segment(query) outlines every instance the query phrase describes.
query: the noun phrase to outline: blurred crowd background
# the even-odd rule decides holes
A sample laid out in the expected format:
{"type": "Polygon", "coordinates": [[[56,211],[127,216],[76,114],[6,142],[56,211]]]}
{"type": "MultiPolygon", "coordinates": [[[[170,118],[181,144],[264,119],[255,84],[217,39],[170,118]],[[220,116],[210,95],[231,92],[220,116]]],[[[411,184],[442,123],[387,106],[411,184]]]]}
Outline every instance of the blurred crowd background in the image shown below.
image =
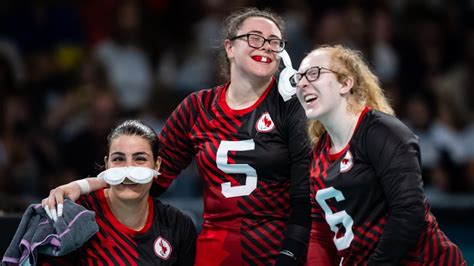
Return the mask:
{"type": "MultiPolygon", "coordinates": [[[[223,18],[237,8],[245,6],[268,8],[281,14],[287,23],[287,48],[296,69],[306,53],[319,44],[342,44],[362,51],[380,80],[399,117],[420,137],[425,188],[435,213],[450,237],[466,251],[470,247],[474,253],[474,243],[462,238],[474,234],[474,137],[474,1],[410,0],[353,1],[321,0],[207,0],[185,1],[157,0],[2,0],[0,6],[0,214],[21,213],[31,202],[38,202],[49,194],[49,189],[73,180],[96,175],[102,166],[106,147],[105,138],[112,126],[126,118],[138,118],[154,127],[158,133],[164,121],[183,97],[196,90],[222,84],[216,55],[221,47],[220,30],[223,18]],[[467,221],[467,227],[459,227],[467,221]]],[[[201,183],[192,165],[175,182],[163,198],[188,210],[197,221],[201,218],[201,183]]]]}

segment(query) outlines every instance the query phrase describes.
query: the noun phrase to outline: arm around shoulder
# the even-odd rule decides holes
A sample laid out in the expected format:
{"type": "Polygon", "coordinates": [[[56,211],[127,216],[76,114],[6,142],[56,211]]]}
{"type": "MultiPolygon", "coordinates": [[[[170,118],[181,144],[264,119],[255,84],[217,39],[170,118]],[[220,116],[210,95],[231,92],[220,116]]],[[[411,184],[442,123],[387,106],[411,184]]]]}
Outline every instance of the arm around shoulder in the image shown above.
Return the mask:
{"type": "Polygon", "coordinates": [[[76,201],[81,196],[108,186],[106,182],[101,178],[94,178],[90,177],[84,179],[76,180],[64,185],[62,185],[51,190],[49,196],[42,200],[42,205],[50,218],[54,220],[62,216],[62,212],[64,197],[69,197],[72,201],[76,201]]]}

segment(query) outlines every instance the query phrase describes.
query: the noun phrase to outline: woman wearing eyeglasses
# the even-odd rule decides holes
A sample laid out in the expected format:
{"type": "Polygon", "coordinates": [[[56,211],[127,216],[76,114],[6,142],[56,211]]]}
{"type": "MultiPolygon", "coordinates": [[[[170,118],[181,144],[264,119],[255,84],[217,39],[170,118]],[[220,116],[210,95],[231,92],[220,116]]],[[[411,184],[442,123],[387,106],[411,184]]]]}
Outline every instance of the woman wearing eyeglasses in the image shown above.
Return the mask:
{"type": "Polygon", "coordinates": [[[322,46],[312,51],[302,62],[297,73],[291,77],[292,84],[297,86],[297,95],[310,121],[309,126],[310,137],[314,145],[311,160],[311,173],[312,227],[308,260],[309,265],[465,265],[460,249],[451,242],[440,229],[430,210],[423,192],[418,139],[403,123],[393,116],[393,111],[384,96],[377,79],[358,52],[341,46],[322,46]]]}
{"type": "Polygon", "coordinates": [[[40,256],[40,265],[165,265],[194,265],[195,249],[197,234],[194,224],[189,217],[177,209],[162,203],[158,199],[150,197],[149,192],[153,182],[158,178],[161,159],[158,155],[161,144],[156,134],[150,127],[136,120],[128,120],[114,128],[108,136],[108,153],[104,160],[106,170],[99,175],[110,187],[101,189],[80,198],[75,202],[95,212],[99,231],[82,246],[74,252],[62,257],[50,257],[40,256]]]}
{"type": "MultiPolygon", "coordinates": [[[[161,175],[153,187],[157,190],[165,190],[195,155],[200,175],[204,182],[204,219],[197,243],[196,265],[299,265],[305,259],[311,224],[310,219],[309,178],[309,144],[307,138],[304,112],[292,91],[278,86],[275,77],[280,62],[279,55],[284,52],[286,42],[282,38],[284,28],[282,19],[273,13],[252,8],[233,13],[226,19],[223,30],[223,63],[221,68],[228,76],[229,82],[217,87],[196,92],[184,99],[171,115],[162,131],[161,138],[163,145],[161,175]]],[[[78,183],[72,183],[51,191],[49,198],[43,201],[43,205],[53,206],[61,202],[64,194],[73,198],[80,194],[78,183]]],[[[103,181],[95,178],[81,181],[82,191],[105,186],[103,181]]]]}

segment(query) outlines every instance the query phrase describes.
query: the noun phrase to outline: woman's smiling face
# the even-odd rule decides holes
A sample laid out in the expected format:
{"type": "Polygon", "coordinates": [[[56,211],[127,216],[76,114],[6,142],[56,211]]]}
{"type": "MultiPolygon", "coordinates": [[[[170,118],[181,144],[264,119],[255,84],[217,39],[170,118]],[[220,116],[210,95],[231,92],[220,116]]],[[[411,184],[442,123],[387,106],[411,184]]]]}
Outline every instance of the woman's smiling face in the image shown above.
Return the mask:
{"type": "MultiPolygon", "coordinates": [[[[275,74],[278,68],[279,62],[276,52],[272,51],[268,42],[265,42],[263,46],[259,48],[250,47],[247,41],[247,37],[242,37],[231,41],[226,39],[225,46],[227,55],[231,63],[231,73],[243,73],[245,74],[263,78],[268,78],[275,74]]],[[[245,19],[240,28],[237,32],[236,36],[244,35],[249,33],[259,35],[267,39],[280,39],[282,38],[280,30],[272,20],[261,17],[250,17],[245,19]]]]}
{"type": "MultiPolygon", "coordinates": [[[[121,135],[111,141],[109,153],[107,157],[106,168],[135,166],[144,167],[155,169],[158,167],[157,162],[153,156],[150,144],[148,143],[146,139],[136,135],[121,135]]],[[[143,198],[145,196],[147,196],[152,185],[152,181],[146,184],[136,184],[126,178],[122,183],[122,184],[111,186],[110,192],[113,193],[120,199],[127,199],[131,200],[143,198]]]]}
{"type": "Polygon", "coordinates": [[[341,94],[342,85],[338,80],[336,75],[332,70],[332,60],[328,51],[322,50],[316,50],[304,58],[299,68],[298,73],[303,74],[309,69],[315,67],[321,67],[319,77],[313,81],[308,81],[306,76],[302,77],[297,84],[297,96],[305,111],[308,119],[319,119],[323,117],[335,107],[339,105],[340,101],[344,100],[341,94]]]}

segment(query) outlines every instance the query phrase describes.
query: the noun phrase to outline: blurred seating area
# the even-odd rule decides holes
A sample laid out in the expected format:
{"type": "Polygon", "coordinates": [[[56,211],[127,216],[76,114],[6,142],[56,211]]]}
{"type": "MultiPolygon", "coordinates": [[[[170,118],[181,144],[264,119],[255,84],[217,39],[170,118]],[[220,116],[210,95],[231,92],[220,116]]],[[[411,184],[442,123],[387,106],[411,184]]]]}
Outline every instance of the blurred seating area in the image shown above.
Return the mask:
{"type": "MultiPolygon", "coordinates": [[[[111,127],[125,118],[138,118],[151,125],[159,132],[163,123],[183,97],[196,90],[215,86],[222,83],[216,58],[221,43],[219,31],[223,19],[230,11],[243,6],[270,8],[283,16],[287,24],[288,51],[295,67],[313,47],[322,44],[342,44],[362,51],[380,80],[399,117],[409,125],[420,138],[425,188],[435,211],[450,214],[472,212],[474,203],[474,2],[467,0],[446,1],[424,0],[351,0],[278,0],[274,1],[224,0],[175,1],[167,0],[48,0],[26,1],[2,0],[0,7],[0,214],[21,213],[31,202],[38,202],[48,195],[50,189],[73,180],[96,175],[100,170],[105,153],[105,137],[111,127]]],[[[192,164],[162,197],[191,212],[195,219],[201,219],[201,184],[195,168],[192,164]]],[[[466,217],[474,221],[472,213],[466,217]]]]}

